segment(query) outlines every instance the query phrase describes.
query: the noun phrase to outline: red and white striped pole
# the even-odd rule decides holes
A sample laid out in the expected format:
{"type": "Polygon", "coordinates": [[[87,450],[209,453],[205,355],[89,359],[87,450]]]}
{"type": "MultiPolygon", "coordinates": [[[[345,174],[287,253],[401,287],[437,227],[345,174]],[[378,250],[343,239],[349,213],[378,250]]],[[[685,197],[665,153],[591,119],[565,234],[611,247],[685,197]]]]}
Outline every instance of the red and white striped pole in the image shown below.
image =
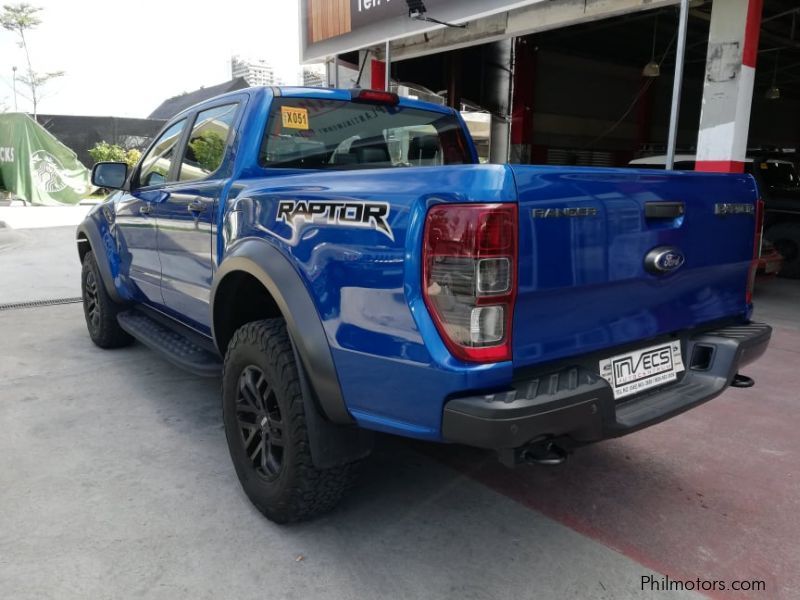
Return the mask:
{"type": "Polygon", "coordinates": [[[703,171],[740,173],[744,170],[762,14],[763,0],[726,0],[713,2],[697,152],[696,170],[703,171]]]}

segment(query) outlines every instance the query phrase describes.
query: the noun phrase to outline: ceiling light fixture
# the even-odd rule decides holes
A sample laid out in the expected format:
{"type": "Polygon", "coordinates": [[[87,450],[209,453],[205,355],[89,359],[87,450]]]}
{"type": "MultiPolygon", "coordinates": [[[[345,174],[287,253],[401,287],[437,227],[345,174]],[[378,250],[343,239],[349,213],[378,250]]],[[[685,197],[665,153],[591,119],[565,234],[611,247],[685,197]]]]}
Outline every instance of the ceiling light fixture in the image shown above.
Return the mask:
{"type": "Polygon", "coordinates": [[[658,13],[656,13],[654,23],[653,38],[651,54],[651,59],[644,67],[642,71],[642,77],[655,78],[660,76],[660,64],[655,59],[656,42],[657,38],[658,17],[658,13]]]}
{"type": "Polygon", "coordinates": [[[410,19],[421,21],[434,23],[448,27],[455,28],[467,28],[466,24],[457,25],[446,22],[430,17],[426,16],[427,9],[424,4],[423,0],[406,0],[409,11],[408,15],[410,19]]]}
{"type": "Polygon", "coordinates": [[[769,100],[776,100],[780,99],[780,90],[776,83],[778,67],[780,55],[780,49],[778,49],[776,53],[775,63],[774,68],[771,87],[767,89],[765,94],[765,98],[769,100]]]}
{"type": "Polygon", "coordinates": [[[660,76],[660,65],[654,61],[649,61],[644,67],[642,71],[642,76],[650,78],[656,78],[660,76]]]}
{"type": "Polygon", "coordinates": [[[423,16],[425,12],[427,12],[426,8],[422,0],[407,0],[407,3],[409,11],[409,17],[413,19],[423,16]]]}

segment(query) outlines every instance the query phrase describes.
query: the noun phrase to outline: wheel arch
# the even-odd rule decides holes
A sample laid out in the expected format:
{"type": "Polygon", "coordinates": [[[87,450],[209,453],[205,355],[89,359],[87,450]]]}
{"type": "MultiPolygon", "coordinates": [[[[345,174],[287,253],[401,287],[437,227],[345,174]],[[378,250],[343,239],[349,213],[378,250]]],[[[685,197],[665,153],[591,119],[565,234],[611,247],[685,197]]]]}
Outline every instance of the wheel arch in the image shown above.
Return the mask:
{"type": "Polygon", "coordinates": [[[231,248],[215,274],[211,292],[212,335],[218,350],[224,357],[228,343],[236,329],[246,322],[264,318],[283,317],[310,385],[321,410],[332,423],[351,424],[355,422],[346,407],[325,331],[315,305],[302,279],[286,257],[270,243],[257,238],[249,238],[239,242],[231,248]]]}
{"type": "Polygon", "coordinates": [[[89,250],[93,252],[99,269],[105,290],[116,303],[124,303],[125,299],[120,294],[115,284],[106,246],[103,242],[103,237],[96,222],[88,217],[76,228],[76,242],[79,259],[82,263],[89,250]]]}
{"type": "Polygon", "coordinates": [[[76,237],[76,241],[79,259],[82,264],[87,253],[92,250],[90,242],[87,235],[82,230],[78,230],[76,237]]]}

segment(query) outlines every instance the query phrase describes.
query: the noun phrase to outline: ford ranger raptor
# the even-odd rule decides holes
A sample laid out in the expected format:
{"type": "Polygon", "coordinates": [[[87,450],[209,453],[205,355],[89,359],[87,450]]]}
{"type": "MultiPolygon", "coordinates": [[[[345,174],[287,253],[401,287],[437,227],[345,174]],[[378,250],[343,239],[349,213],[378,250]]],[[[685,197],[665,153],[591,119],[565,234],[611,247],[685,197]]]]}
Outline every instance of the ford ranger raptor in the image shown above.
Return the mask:
{"type": "Polygon", "coordinates": [[[679,414],[720,394],[727,387],[753,384],[739,370],[765,352],[772,329],[751,321],[751,293],[763,213],[752,176],[646,170],[482,164],[458,111],[378,91],[263,87],[228,93],[192,107],[171,119],[132,170],[122,163],[98,163],[93,170],[94,185],[115,191],[76,228],[85,317],[91,339],[100,348],[117,348],[139,340],[182,368],[222,380],[222,418],[232,461],[246,495],[270,519],[283,523],[312,517],[334,507],[351,483],[358,464],[370,453],[373,432],[493,449],[505,464],[556,461],[579,446],[633,432],[679,414]]]}

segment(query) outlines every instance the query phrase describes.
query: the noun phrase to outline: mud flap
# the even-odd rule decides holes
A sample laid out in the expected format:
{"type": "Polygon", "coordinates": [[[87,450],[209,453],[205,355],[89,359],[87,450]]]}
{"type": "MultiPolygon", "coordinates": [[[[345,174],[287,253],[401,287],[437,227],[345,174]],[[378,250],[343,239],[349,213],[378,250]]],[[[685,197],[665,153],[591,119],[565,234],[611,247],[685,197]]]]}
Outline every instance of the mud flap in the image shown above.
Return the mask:
{"type": "Polygon", "coordinates": [[[314,466],[320,469],[326,469],[354,462],[366,457],[371,453],[374,443],[374,432],[352,425],[343,425],[332,423],[326,419],[320,409],[313,387],[309,383],[308,375],[297,351],[294,341],[292,339],[292,346],[298,373],[302,395],[311,453],[314,466]]]}

